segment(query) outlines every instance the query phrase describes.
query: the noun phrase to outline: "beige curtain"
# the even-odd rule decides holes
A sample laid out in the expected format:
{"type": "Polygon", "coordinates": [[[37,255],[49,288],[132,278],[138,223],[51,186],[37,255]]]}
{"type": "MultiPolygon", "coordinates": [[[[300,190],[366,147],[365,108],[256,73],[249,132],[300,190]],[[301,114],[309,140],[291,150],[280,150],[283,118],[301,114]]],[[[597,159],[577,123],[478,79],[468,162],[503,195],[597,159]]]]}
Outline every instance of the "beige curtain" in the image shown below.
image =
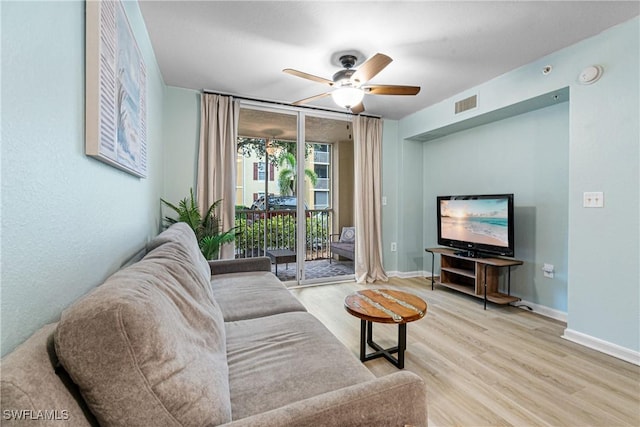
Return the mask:
{"type": "Polygon", "coordinates": [[[382,124],[381,119],[357,116],[353,119],[354,138],[355,194],[356,258],[355,263],[355,273],[356,281],[360,283],[369,283],[375,281],[388,281],[382,262],[381,204],[381,163],[382,141],[382,124]]]}
{"type": "MultiPolygon", "coordinates": [[[[201,104],[201,121],[197,181],[197,198],[200,207],[203,211],[216,201],[222,199],[217,215],[221,218],[222,229],[226,231],[234,227],[235,217],[236,155],[238,116],[239,118],[239,102],[228,96],[209,94],[203,94],[201,104]]],[[[231,243],[222,246],[220,252],[220,259],[234,259],[235,246],[231,243]]]]}

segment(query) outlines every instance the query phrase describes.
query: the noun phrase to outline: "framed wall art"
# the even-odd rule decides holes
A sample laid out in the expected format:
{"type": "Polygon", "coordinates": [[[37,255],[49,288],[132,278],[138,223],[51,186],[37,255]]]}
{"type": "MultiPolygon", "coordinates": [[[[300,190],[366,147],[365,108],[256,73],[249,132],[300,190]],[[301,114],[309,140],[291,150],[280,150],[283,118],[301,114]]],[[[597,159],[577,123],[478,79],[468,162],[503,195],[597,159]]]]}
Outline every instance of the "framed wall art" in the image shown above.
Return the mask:
{"type": "Polygon", "coordinates": [[[147,177],[147,157],[146,98],[147,94],[145,65],[121,1],[108,1],[86,1],[86,95],[85,118],[86,137],[85,148],[86,154],[139,177],[147,177]]]}

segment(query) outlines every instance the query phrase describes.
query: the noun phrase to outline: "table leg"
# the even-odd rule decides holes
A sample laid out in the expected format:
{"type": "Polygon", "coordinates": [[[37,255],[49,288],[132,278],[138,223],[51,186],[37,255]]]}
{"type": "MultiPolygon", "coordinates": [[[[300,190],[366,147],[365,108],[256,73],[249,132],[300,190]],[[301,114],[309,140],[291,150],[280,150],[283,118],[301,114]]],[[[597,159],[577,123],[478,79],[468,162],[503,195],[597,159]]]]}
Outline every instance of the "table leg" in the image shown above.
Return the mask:
{"type": "Polygon", "coordinates": [[[360,359],[363,363],[366,359],[366,349],[367,335],[366,330],[367,332],[367,327],[366,323],[370,323],[365,320],[361,320],[361,327],[360,348],[360,359]]]}
{"type": "Polygon", "coordinates": [[[398,325],[399,326],[398,333],[398,345],[397,362],[397,366],[400,370],[404,368],[404,355],[406,347],[406,322],[398,325]]]}
{"type": "Polygon", "coordinates": [[[404,369],[404,353],[406,349],[406,323],[398,324],[398,344],[396,347],[388,348],[383,348],[373,340],[372,326],[373,322],[366,321],[361,319],[360,352],[360,360],[363,362],[381,357],[383,357],[400,369],[404,369]],[[375,352],[368,354],[366,352],[367,344],[375,350],[375,352]],[[397,357],[395,358],[391,355],[397,352],[397,357]]]}

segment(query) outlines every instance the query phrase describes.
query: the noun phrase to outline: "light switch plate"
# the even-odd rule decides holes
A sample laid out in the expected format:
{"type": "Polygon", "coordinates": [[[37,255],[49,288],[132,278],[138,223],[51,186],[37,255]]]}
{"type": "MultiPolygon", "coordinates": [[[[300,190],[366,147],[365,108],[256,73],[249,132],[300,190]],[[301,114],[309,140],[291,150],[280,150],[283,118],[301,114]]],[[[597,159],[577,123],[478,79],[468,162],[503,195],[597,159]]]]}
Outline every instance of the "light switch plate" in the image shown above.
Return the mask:
{"type": "Polygon", "coordinates": [[[604,197],[603,192],[583,192],[583,207],[588,208],[602,208],[604,205],[604,197]]]}
{"type": "Polygon", "coordinates": [[[544,263],[542,268],[544,277],[549,278],[553,278],[554,276],[554,267],[552,264],[544,263]]]}

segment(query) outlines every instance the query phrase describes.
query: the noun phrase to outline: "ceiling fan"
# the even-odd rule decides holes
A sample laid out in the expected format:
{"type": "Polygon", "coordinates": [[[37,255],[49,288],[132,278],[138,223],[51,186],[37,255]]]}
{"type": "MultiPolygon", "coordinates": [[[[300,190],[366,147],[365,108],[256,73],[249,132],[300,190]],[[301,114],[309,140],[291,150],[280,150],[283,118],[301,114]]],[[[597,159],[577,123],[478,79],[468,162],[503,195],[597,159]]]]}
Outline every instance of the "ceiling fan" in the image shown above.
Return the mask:
{"type": "Polygon", "coordinates": [[[331,80],[289,68],[283,70],[285,73],[328,85],[334,90],[296,101],[292,105],[301,105],[330,95],[339,106],[350,109],[355,115],[364,111],[363,98],[365,94],[378,95],[416,95],[420,90],[419,86],[381,85],[365,84],[386,67],[392,60],[389,56],[377,53],[360,65],[358,69],[353,69],[358,59],[355,55],[347,54],[340,56],[339,60],[344,68],[335,73],[331,80]]]}

